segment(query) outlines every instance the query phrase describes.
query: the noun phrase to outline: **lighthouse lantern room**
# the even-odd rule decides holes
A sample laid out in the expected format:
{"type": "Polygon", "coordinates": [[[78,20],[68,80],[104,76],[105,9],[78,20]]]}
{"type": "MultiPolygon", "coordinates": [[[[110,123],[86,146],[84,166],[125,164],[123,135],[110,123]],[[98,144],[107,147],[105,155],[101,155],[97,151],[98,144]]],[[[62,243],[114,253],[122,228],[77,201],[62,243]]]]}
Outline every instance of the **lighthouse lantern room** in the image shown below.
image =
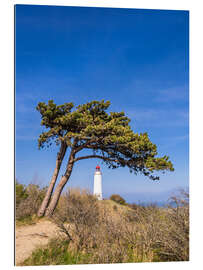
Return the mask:
{"type": "Polygon", "coordinates": [[[97,196],[98,200],[102,200],[102,174],[100,168],[99,164],[98,166],[97,164],[96,169],[94,175],[94,195],[97,196]]]}

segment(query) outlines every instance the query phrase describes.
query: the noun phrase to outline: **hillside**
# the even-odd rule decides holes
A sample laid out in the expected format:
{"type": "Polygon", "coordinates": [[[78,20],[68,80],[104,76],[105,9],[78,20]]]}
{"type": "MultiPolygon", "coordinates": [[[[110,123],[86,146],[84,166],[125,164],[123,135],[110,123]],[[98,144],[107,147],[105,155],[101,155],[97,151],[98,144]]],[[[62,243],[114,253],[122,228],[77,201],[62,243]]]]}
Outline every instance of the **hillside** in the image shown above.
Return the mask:
{"type": "Polygon", "coordinates": [[[88,263],[92,264],[105,263],[128,262],[178,261],[187,261],[189,253],[189,206],[187,198],[182,200],[175,198],[179,207],[167,208],[160,208],[153,205],[149,206],[130,205],[121,205],[111,200],[105,200],[99,201],[87,192],[74,190],[62,197],[55,212],[52,219],[43,218],[36,220],[36,225],[16,226],[16,261],[17,265],[49,265],[84,264],[88,263]],[[61,238],[62,235],[66,237],[61,238]]]}
{"type": "Polygon", "coordinates": [[[130,212],[134,212],[134,210],[128,206],[126,205],[122,205],[117,203],[112,200],[104,200],[100,201],[97,202],[99,202],[99,206],[102,208],[106,208],[111,214],[122,214],[120,215],[128,213],[130,210],[130,212]]]}
{"type": "MultiPolygon", "coordinates": [[[[42,218],[30,224],[23,225],[23,223],[17,222],[16,229],[16,265],[18,265],[31,255],[34,250],[42,246],[46,246],[51,239],[57,237],[61,234],[60,230],[55,223],[50,220],[46,218],[42,218]]],[[[107,210],[109,214],[114,216],[119,215],[119,216],[133,210],[127,206],[121,205],[111,200],[103,200],[98,202],[100,208],[101,206],[101,210],[103,209],[107,210]]]]}

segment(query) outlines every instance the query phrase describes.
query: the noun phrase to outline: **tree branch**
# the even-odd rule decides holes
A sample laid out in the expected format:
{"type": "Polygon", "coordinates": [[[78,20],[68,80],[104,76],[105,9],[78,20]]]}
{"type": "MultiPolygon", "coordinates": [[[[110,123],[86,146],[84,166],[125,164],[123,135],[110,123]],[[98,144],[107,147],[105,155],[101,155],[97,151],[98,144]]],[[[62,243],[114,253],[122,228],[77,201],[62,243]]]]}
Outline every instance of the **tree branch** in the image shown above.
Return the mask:
{"type": "Polygon", "coordinates": [[[87,141],[81,145],[77,147],[75,151],[76,153],[83,149],[84,148],[91,148],[90,145],[91,143],[95,143],[99,141],[100,140],[102,139],[100,138],[96,138],[98,139],[94,138],[92,139],[91,139],[87,141]]]}
{"type": "Polygon", "coordinates": [[[105,157],[97,155],[87,155],[89,156],[85,156],[79,157],[74,159],[74,162],[76,162],[83,159],[96,158],[97,158],[113,162],[119,162],[119,160],[112,159],[105,157]]]}

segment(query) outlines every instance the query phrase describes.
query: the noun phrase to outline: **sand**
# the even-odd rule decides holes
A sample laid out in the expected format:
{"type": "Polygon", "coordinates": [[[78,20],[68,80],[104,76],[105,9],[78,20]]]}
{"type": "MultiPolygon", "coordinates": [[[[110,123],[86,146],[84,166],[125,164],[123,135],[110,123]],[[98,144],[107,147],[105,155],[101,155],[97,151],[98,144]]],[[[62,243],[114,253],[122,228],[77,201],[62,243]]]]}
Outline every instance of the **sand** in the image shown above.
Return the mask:
{"type": "Polygon", "coordinates": [[[53,223],[47,220],[43,221],[42,221],[35,223],[37,224],[16,227],[16,236],[15,255],[16,265],[18,265],[31,255],[34,250],[40,246],[45,245],[46,245],[51,238],[58,236],[60,232],[56,225],[53,223]]]}

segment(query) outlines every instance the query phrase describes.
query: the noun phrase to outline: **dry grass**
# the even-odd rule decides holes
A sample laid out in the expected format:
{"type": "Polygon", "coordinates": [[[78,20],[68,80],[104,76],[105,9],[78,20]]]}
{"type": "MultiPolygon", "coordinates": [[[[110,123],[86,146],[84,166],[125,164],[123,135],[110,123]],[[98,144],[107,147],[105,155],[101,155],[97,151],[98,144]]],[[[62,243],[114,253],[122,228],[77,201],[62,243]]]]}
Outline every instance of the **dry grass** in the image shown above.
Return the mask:
{"type": "MultiPolygon", "coordinates": [[[[120,205],[110,200],[99,201],[87,191],[76,190],[70,190],[66,195],[62,197],[53,218],[53,220],[62,231],[65,232],[66,238],[64,242],[66,246],[63,257],[55,258],[55,262],[59,262],[59,264],[69,264],[64,258],[72,258],[70,263],[110,263],[133,262],[173,261],[189,261],[189,202],[188,193],[184,192],[170,199],[175,206],[168,206],[168,208],[159,208],[155,206],[137,206],[132,208],[120,205]]],[[[53,264],[53,258],[49,259],[42,250],[34,252],[35,262],[30,257],[28,265],[35,265],[38,252],[40,253],[40,264],[53,264]],[[42,260],[44,255],[46,259],[42,260]]],[[[46,248],[50,251],[46,254],[53,254],[54,242],[46,248]]]]}
{"type": "Polygon", "coordinates": [[[77,251],[83,251],[92,254],[90,261],[92,263],[107,263],[137,261],[185,261],[189,260],[189,209],[188,194],[183,192],[177,197],[171,197],[173,204],[176,203],[175,208],[169,205],[167,209],[159,208],[153,205],[148,207],[138,206],[134,210],[128,206],[120,205],[110,200],[98,201],[90,194],[85,191],[72,190],[65,196],[62,208],[62,202],[55,217],[55,221],[62,229],[66,228],[67,236],[73,246],[75,245],[77,251]]]}

